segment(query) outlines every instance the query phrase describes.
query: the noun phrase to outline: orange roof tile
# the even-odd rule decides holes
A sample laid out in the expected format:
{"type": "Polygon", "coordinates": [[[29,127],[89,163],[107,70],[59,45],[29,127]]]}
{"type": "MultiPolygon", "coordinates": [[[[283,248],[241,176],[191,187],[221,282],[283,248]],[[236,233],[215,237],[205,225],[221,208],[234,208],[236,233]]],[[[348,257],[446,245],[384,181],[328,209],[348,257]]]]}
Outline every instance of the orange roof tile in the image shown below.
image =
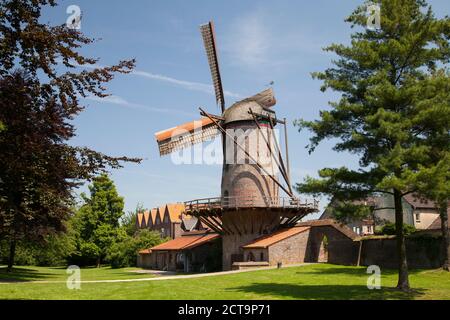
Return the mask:
{"type": "Polygon", "coordinates": [[[214,122],[208,118],[204,117],[202,119],[183,124],[182,125],[165,130],[156,133],[155,136],[157,141],[160,142],[182,134],[186,134],[187,132],[191,132],[195,130],[195,129],[199,130],[204,126],[210,125],[210,124],[214,122]]]}
{"type": "Polygon", "coordinates": [[[178,204],[167,204],[166,209],[166,211],[169,215],[171,223],[172,222],[181,222],[181,216],[185,209],[185,205],[181,203],[176,203],[178,204]]]}
{"type": "Polygon", "coordinates": [[[153,251],[150,249],[143,249],[145,250],[141,250],[137,253],[142,254],[149,254],[153,251]]]}
{"type": "Polygon", "coordinates": [[[142,226],[143,215],[142,213],[138,213],[137,216],[137,220],[139,228],[140,227],[142,226]]]}
{"type": "Polygon", "coordinates": [[[269,235],[260,238],[242,247],[246,249],[253,248],[266,248],[274,244],[287,238],[303,232],[310,229],[310,227],[291,227],[293,228],[283,229],[275,232],[269,235]]]}
{"type": "Polygon", "coordinates": [[[152,225],[156,224],[155,223],[156,216],[157,212],[157,209],[155,208],[153,209],[151,209],[150,214],[150,218],[152,222],[152,225]]]}
{"type": "Polygon", "coordinates": [[[169,241],[151,248],[152,251],[161,251],[182,250],[191,249],[198,246],[206,243],[220,237],[220,235],[216,233],[205,233],[201,234],[197,234],[191,235],[186,234],[182,236],[169,241]]]}
{"type": "Polygon", "coordinates": [[[329,226],[333,227],[349,238],[351,239],[355,239],[358,235],[354,232],[347,226],[333,219],[320,219],[318,220],[311,220],[303,222],[297,223],[297,226],[307,226],[312,227],[329,226]]]}
{"type": "Polygon", "coordinates": [[[150,213],[148,210],[143,213],[144,221],[145,226],[146,226],[150,225],[148,224],[150,215],[150,213]]]}
{"type": "Polygon", "coordinates": [[[157,211],[155,217],[155,222],[156,224],[156,219],[159,217],[160,222],[163,222],[164,214],[166,205],[162,206],[158,208],[157,207],[157,211]]]}

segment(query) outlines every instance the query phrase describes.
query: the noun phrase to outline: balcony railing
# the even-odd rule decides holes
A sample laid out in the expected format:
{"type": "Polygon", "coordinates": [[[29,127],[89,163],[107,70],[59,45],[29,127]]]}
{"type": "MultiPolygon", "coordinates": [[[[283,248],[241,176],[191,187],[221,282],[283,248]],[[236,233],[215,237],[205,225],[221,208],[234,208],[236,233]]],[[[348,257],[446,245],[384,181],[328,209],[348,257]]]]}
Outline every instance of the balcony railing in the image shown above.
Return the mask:
{"type": "Polygon", "coordinates": [[[269,208],[303,209],[318,210],[319,206],[319,202],[316,200],[300,202],[300,199],[295,199],[287,197],[256,197],[239,196],[235,197],[221,197],[198,199],[185,202],[186,211],[207,210],[229,208],[256,208],[260,207],[269,208]]]}

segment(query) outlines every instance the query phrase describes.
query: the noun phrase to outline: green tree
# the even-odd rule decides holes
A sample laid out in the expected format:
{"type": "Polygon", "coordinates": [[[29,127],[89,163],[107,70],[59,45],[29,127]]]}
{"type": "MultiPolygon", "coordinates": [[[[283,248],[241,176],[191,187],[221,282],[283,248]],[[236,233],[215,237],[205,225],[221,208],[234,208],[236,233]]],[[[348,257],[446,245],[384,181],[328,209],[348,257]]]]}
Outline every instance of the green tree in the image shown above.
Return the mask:
{"type": "Polygon", "coordinates": [[[129,236],[134,236],[138,231],[137,222],[136,224],[137,218],[137,214],[146,211],[146,210],[140,202],[139,205],[138,203],[134,212],[132,211],[127,212],[121,219],[121,226],[123,226],[129,236]]]}
{"type": "Polygon", "coordinates": [[[450,234],[448,216],[448,200],[450,197],[450,161],[449,142],[438,145],[441,152],[436,151],[436,155],[441,158],[433,165],[428,167],[422,167],[420,171],[411,175],[411,184],[416,186],[420,190],[420,194],[425,196],[429,199],[433,199],[439,209],[441,221],[442,239],[444,246],[444,254],[443,269],[450,272],[450,234]],[[447,150],[442,149],[447,145],[447,150]]]}
{"type": "Polygon", "coordinates": [[[299,120],[296,125],[313,131],[309,147],[311,153],[323,139],[335,138],[339,140],[333,149],[339,152],[346,151],[359,156],[360,169],[338,168],[327,168],[319,171],[320,179],[308,178],[297,186],[298,192],[318,194],[332,194],[336,199],[344,201],[363,198],[375,193],[387,193],[394,196],[396,233],[399,261],[399,276],[397,288],[409,291],[408,271],[403,227],[402,196],[418,190],[411,182],[411,175],[421,171],[421,166],[429,166],[433,161],[431,155],[432,147],[424,142],[426,138],[425,127],[441,131],[448,129],[448,116],[449,112],[448,95],[449,78],[445,66],[450,58],[450,18],[437,19],[424,0],[378,0],[366,3],[355,10],[346,20],[354,27],[365,28],[352,34],[350,45],[334,44],[325,49],[334,53],[339,57],[327,71],[312,74],[316,78],[323,81],[322,91],[329,89],[342,93],[341,100],[330,104],[331,110],[321,111],[320,120],[314,121],[299,120]],[[376,30],[365,29],[367,21],[367,4],[378,3],[381,8],[381,28],[376,30]]]}
{"type": "Polygon", "coordinates": [[[120,241],[116,242],[108,248],[108,253],[106,258],[113,268],[125,267],[132,266],[136,266],[137,255],[140,250],[147,249],[167,241],[171,239],[165,239],[160,236],[159,232],[155,231],[151,231],[147,229],[141,229],[136,232],[133,236],[127,236],[120,241]]]}
{"type": "Polygon", "coordinates": [[[82,195],[84,203],[80,209],[76,214],[73,221],[73,226],[77,233],[77,246],[80,258],[84,261],[90,261],[94,260],[99,267],[106,256],[108,248],[112,246],[114,243],[119,242],[126,238],[127,234],[120,226],[119,220],[123,215],[124,200],[118,194],[115,186],[113,182],[105,173],[93,179],[93,183],[89,186],[90,194],[90,198],[83,194],[82,195]]]}
{"type": "Polygon", "coordinates": [[[70,29],[63,25],[51,26],[40,21],[42,8],[47,5],[56,7],[56,0],[1,0],[0,5],[0,207],[0,239],[9,241],[9,253],[8,270],[14,263],[16,241],[39,241],[50,234],[64,231],[64,221],[68,219],[73,200],[73,191],[82,182],[110,168],[119,168],[121,161],[138,161],[138,159],[118,158],[110,157],[85,147],[79,147],[67,142],[76,134],[72,120],[84,109],[79,99],[90,95],[100,97],[107,96],[105,84],[113,79],[115,73],[129,73],[134,66],[134,60],[120,62],[114,66],[102,68],[92,68],[99,60],[80,55],[80,47],[94,42],[79,31],[70,29]]]}

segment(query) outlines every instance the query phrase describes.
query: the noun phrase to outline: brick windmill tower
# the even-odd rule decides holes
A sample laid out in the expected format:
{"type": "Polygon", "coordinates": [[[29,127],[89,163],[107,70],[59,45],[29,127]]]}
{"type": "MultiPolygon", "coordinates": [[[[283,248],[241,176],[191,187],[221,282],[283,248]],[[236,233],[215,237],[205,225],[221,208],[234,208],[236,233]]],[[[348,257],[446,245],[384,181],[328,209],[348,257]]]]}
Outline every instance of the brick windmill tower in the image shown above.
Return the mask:
{"type": "Polygon", "coordinates": [[[201,199],[186,202],[186,213],[197,217],[206,225],[222,235],[223,245],[223,270],[229,270],[233,262],[239,262],[243,260],[241,247],[260,236],[269,234],[281,228],[294,225],[304,216],[317,210],[318,202],[302,203],[294,196],[290,181],[287,141],[286,119],[280,120],[272,108],[276,103],[272,88],[237,102],[226,108],[223,89],[219,67],[217,49],[213,22],[200,26],[212,77],[217,103],[220,107],[222,115],[211,114],[199,107],[202,118],[155,134],[161,156],[210,140],[218,135],[222,137],[224,160],[222,173],[221,196],[217,198],[201,199]],[[283,158],[279,142],[277,125],[284,125],[285,157],[283,158]],[[287,195],[280,197],[280,190],[287,195]]]}

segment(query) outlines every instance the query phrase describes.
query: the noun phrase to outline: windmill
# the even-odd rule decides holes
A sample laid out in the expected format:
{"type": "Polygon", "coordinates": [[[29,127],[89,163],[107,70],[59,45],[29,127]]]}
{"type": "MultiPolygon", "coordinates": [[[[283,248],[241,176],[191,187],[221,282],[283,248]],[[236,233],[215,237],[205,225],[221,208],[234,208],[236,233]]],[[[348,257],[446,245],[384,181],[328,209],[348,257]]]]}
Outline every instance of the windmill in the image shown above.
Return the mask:
{"type": "Polygon", "coordinates": [[[202,36],[211,72],[216,101],[221,111],[220,115],[211,114],[199,107],[201,119],[193,121],[159,132],[155,134],[161,157],[221,135],[224,157],[222,173],[221,196],[213,199],[202,199],[186,202],[186,213],[196,216],[207,226],[223,235],[223,247],[224,269],[229,269],[233,261],[239,261],[239,247],[261,235],[270,233],[281,227],[294,225],[305,215],[317,210],[317,203],[303,203],[294,195],[291,185],[287,141],[286,119],[280,120],[273,109],[276,103],[272,87],[226,107],[225,99],[219,64],[217,47],[213,21],[200,26],[202,36]],[[283,158],[276,129],[276,125],[284,125],[285,147],[285,157],[283,158]],[[279,197],[280,190],[285,193],[287,197],[279,197]]]}

